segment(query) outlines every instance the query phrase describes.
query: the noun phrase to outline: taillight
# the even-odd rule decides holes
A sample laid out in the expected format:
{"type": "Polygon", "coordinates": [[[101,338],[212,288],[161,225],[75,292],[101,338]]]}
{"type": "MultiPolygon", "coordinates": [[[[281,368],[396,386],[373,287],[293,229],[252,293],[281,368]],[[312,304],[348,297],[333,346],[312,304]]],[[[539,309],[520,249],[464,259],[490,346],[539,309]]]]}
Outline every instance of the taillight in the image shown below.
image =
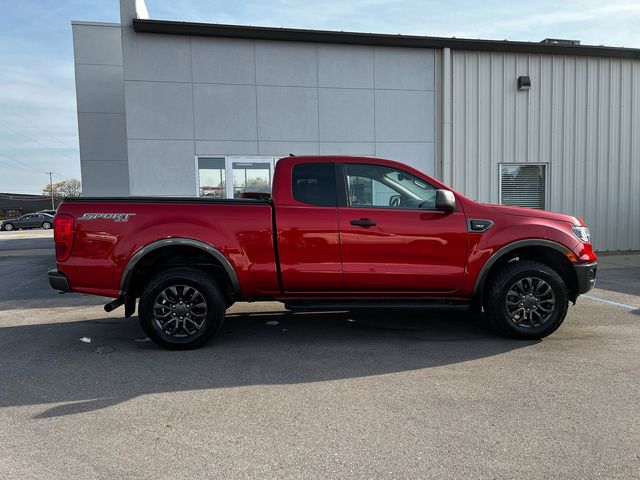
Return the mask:
{"type": "Polygon", "coordinates": [[[63,214],[57,214],[54,219],[54,240],[56,256],[56,261],[64,261],[69,258],[73,246],[74,222],[73,217],[63,214]]]}

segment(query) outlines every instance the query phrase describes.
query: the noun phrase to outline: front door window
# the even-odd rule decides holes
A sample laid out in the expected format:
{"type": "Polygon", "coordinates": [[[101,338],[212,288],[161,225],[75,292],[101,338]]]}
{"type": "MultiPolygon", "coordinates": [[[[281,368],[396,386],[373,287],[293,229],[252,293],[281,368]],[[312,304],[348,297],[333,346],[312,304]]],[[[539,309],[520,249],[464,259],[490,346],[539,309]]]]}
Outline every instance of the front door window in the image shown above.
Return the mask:
{"type": "Polygon", "coordinates": [[[367,164],[345,164],[345,170],[348,190],[347,194],[349,207],[369,207],[415,209],[435,209],[435,187],[416,177],[405,172],[384,166],[367,164]]]}

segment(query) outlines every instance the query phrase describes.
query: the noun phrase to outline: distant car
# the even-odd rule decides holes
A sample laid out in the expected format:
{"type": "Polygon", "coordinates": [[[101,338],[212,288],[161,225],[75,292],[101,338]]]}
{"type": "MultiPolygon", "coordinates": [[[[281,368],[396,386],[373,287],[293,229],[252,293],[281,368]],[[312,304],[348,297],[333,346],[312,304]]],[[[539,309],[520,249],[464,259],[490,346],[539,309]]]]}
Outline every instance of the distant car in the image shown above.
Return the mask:
{"type": "Polygon", "coordinates": [[[40,213],[47,214],[53,216],[57,215],[56,214],[56,210],[42,210],[35,213],[40,213]]]}
{"type": "Polygon", "coordinates": [[[9,231],[17,229],[36,228],[42,228],[46,230],[51,229],[53,225],[54,216],[44,213],[30,213],[14,219],[9,219],[5,220],[0,223],[0,230],[9,231]]]}

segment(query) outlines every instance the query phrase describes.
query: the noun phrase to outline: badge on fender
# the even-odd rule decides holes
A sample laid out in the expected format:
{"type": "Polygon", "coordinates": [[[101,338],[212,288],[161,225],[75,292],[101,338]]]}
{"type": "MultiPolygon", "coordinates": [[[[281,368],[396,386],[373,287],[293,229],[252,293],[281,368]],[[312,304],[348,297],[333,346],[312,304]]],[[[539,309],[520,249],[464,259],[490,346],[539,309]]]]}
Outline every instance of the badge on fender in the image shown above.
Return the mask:
{"type": "Polygon", "coordinates": [[[77,220],[86,220],[105,219],[112,220],[115,222],[127,222],[130,217],[135,216],[135,213],[85,213],[77,220]]]}

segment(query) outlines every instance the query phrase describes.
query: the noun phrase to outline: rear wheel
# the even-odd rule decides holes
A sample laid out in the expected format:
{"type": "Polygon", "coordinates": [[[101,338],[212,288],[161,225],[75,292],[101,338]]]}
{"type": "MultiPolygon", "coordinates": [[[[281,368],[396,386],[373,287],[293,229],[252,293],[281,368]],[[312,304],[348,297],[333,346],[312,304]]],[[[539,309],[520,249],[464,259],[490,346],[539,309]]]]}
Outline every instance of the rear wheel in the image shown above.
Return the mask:
{"type": "Polygon", "coordinates": [[[51,223],[47,221],[46,221],[42,223],[42,228],[46,230],[50,229],[51,227],[51,223]]]}
{"type": "Polygon", "coordinates": [[[12,231],[14,228],[12,224],[8,223],[3,225],[3,229],[6,231],[12,231]]]}
{"type": "Polygon", "coordinates": [[[220,289],[213,278],[198,270],[187,268],[175,268],[154,276],[141,295],[139,306],[139,321],[146,334],[156,343],[165,348],[179,350],[197,348],[210,339],[218,330],[222,323],[225,313],[225,301],[220,289]]]}
{"type": "Polygon", "coordinates": [[[556,271],[544,264],[532,261],[516,261],[507,264],[492,277],[485,289],[484,305],[489,321],[496,330],[508,336],[523,339],[538,339],[549,335],[559,328],[567,314],[568,304],[567,286],[556,271]]]}

